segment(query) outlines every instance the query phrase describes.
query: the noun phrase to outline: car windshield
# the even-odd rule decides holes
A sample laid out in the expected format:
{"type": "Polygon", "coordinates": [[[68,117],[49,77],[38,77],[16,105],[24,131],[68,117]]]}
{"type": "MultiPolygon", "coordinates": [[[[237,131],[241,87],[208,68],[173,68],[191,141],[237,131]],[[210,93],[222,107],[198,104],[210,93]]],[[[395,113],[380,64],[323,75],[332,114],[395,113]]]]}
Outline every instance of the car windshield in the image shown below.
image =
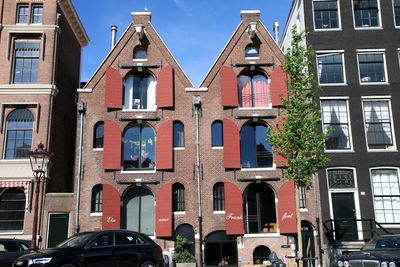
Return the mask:
{"type": "Polygon", "coordinates": [[[400,249],[400,236],[383,236],[375,238],[374,238],[367,243],[362,249],[363,250],[392,249],[400,249]]]}
{"type": "Polygon", "coordinates": [[[83,233],[71,237],[57,245],[56,247],[58,248],[77,247],[84,245],[93,235],[93,233],[83,233]]]}

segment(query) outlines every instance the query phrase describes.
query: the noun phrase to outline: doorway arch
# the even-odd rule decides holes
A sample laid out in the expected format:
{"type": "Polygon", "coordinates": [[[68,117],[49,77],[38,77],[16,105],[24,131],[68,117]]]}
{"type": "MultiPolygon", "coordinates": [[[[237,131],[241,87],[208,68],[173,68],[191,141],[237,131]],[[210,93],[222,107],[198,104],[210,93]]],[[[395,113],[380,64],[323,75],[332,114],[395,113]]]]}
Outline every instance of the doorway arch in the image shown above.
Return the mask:
{"type": "Polygon", "coordinates": [[[225,231],[217,231],[213,232],[206,236],[205,241],[205,266],[238,266],[238,258],[237,241],[235,236],[227,236],[225,231]]]}

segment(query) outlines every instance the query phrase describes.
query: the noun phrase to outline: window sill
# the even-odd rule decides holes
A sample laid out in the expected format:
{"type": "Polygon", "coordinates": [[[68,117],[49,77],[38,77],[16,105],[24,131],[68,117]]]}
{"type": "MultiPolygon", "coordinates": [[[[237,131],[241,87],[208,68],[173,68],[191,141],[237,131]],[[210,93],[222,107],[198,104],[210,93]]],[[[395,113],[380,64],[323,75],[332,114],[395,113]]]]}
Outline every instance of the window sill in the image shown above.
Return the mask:
{"type": "Polygon", "coordinates": [[[384,28],[380,26],[366,26],[364,27],[354,27],[355,30],[381,30],[384,28]]]}
{"type": "Polygon", "coordinates": [[[147,57],[146,59],[133,59],[133,62],[147,62],[148,61],[147,57]]]}
{"type": "Polygon", "coordinates": [[[25,232],[22,231],[0,231],[0,235],[21,235],[25,232]]]}
{"type": "Polygon", "coordinates": [[[225,215],[226,213],[226,211],[213,211],[213,214],[216,215],[225,215]]]}
{"type": "Polygon", "coordinates": [[[213,146],[212,149],[215,150],[222,150],[225,148],[222,146],[213,146]]]}
{"type": "Polygon", "coordinates": [[[11,163],[22,164],[29,163],[30,165],[30,161],[28,157],[27,159],[2,159],[0,160],[0,164],[4,163],[5,164],[11,163]]]}
{"type": "Polygon", "coordinates": [[[280,235],[277,231],[276,233],[260,233],[248,234],[244,234],[244,237],[247,238],[253,238],[270,237],[280,237],[280,235]]]}
{"type": "Polygon", "coordinates": [[[91,214],[90,212],[90,217],[101,217],[102,216],[102,212],[92,212],[91,214]]]}
{"type": "Polygon", "coordinates": [[[342,31],[342,28],[324,28],[318,29],[314,28],[315,33],[316,32],[320,32],[333,31],[342,31]]]}
{"type": "Polygon", "coordinates": [[[156,170],[145,170],[131,171],[127,171],[121,170],[121,174],[147,174],[156,173],[156,170]]]}
{"type": "Polygon", "coordinates": [[[260,59],[259,55],[258,57],[245,57],[245,60],[256,60],[260,59]]]}
{"type": "Polygon", "coordinates": [[[93,151],[104,151],[104,148],[93,148],[93,151]]]}
{"type": "Polygon", "coordinates": [[[306,208],[299,208],[300,212],[308,212],[308,209],[306,208]]]}
{"type": "Polygon", "coordinates": [[[241,168],[241,171],[245,172],[256,171],[271,171],[276,169],[275,163],[274,166],[270,168],[241,168]]]}
{"type": "Polygon", "coordinates": [[[354,153],[355,151],[351,149],[352,150],[343,150],[345,149],[341,150],[326,150],[325,148],[324,152],[327,153],[354,153]]]}
{"type": "Polygon", "coordinates": [[[176,215],[186,215],[186,212],[184,211],[174,211],[173,214],[176,215]]]}
{"type": "Polygon", "coordinates": [[[386,152],[390,153],[394,152],[398,152],[398,150],[396,149],[367,149],[367,152],[380,152],[378,153],[386,152]]]}
{"type": "Polygon", "coordinates": [[[339,86],[344,87],[349,85],[346,83],[329,83],[323,84],[325,83],[320,83],[318,84],[322,87],[326,86],[327,87],[339,86]]]}
{"type": "Polygon", "coordinates": [[[185,150],[185,147],[174,147],[173,150],[185,150]]]}
{"type": "Polygon", "coordinates": [[[122,112],[155,112],[158,110],[156,109],[122,109],[122,112]]]}
{"type": "Polygon", "coordinates": [[[360,85],[390,85],[390,83],[388,82],[361,82],[360,80],[360,85]]]}
{"type": "Polygon", "coordinates": [[[238,109],[239,111],[244,110],[242,111],[251,110],[267,110],[272,109],[272,106],[271,105],[267,107],[239,107],[238,109]]]}

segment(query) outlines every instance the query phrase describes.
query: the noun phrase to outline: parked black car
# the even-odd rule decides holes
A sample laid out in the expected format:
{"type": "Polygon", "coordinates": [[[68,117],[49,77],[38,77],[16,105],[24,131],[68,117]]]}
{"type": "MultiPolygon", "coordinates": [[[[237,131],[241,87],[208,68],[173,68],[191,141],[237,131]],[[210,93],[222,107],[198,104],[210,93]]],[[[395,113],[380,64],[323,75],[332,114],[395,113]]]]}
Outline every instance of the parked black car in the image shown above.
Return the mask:
{"type": "Polygon", "coordinates": [[[30,241],[15,239],[2,239],[4,238],[0,239],[0,266],[3,267],[11,267],[13,262],[19,257],[25,254],[29,253],[29,251],[30,241]]]}
{"type": "Polygon", "coordinates": [[[400,267],[400,235],[384,235],[372,239],[362,248],[360,252],[356,252],[350,253],[346,255],[339,256],[336,262],[336,267],[361,267],[365,266],[370,267],[400,267]]]}
{"type": "Polygon", "coordinates": [[[162,250],[154,241],[144,234],[125,230],[102,230],[104,231],[85,232],[74,236],[62,242],[54,248],[43,250],[20,257],[14,263],[13,267],[95,267],[110,267],[114,266],[125,267],[163,267],[163,263],[162,250]]]}

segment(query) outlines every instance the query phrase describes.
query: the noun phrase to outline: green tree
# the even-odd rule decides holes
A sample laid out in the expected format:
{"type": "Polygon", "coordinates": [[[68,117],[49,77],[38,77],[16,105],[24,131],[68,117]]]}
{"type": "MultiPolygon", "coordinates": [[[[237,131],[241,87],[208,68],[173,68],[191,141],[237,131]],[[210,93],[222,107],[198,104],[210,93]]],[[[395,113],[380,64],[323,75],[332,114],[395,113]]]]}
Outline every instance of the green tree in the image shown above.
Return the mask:
{"type": "Polygon", "coordinates": [[[281,113],[281,122],[275,131],[271,131],[268,138],[268,142],[274,147],[275,152],[288,160],[284,171],[286,179],[294,179],[297,186],[311,186],[312,175],[325,166],[329,158],[324,152],[324,143],[326,136],[318,130],[321,120],[321,114],[316,101],[319,88],[315,82],[313,73],[309,70],[313,70],[314,52],[311,48],[304,45],[305,32],[298,33],[295,26],[292,30],[293,38],[289,49],[285,56],[284,70],[287,76],[286,84],[288,88],[288,99],[281,97],[281,100],[284,107],[281,113]]]}
{"type": "Polygon", "coordinates": [[[177,235],[175,245],[175,252],[173,256],[173,261],[174,259],[175,263],[192,263],[196,262],[195,257],[189,252],[188,247],[188,242],[186,238],[179,235],[177,235]]]}

